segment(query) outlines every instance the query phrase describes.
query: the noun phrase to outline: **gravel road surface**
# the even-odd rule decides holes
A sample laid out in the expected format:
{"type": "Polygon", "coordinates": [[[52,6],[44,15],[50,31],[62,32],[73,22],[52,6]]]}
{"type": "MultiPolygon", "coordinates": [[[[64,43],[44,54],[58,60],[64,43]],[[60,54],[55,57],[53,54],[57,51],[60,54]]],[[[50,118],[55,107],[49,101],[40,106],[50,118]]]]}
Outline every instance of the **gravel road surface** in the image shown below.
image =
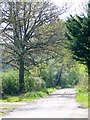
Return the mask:
{"type": "Polygon", "coordinates": [[[80,104],[75,101],[75,98],[76,94],[75,90],[70,88],[71,89],[62,89],[58,90],[55,92],[49,95],[48,97],[39,99],[33,102],[31,102],[25,105],[18,108],[17,108],[6,115],[2,116],[2,118],[88,118],[88,110],[89,109],[80,107],[80,104]]]}

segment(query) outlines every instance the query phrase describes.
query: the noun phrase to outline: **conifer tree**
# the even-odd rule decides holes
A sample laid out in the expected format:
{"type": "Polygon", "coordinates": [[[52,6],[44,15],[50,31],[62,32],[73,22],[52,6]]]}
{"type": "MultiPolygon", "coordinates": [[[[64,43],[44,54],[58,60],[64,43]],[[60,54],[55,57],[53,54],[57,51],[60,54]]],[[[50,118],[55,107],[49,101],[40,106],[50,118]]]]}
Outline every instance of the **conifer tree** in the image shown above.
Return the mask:
{"type": "Polygon", "coordinates": [[[72,50],[73,54],[73,58],[80,62],[81,63],[86,65],[88,70],[88,81],[90,86],[90,0],[88,3],[87,12],[86,10],[87,15],[79,16],[77,15],[73,17],[72,15],[66,22],[66,24],[68,31],[66,34],[67,37],[69,41],[69,48],[72,50]]]}

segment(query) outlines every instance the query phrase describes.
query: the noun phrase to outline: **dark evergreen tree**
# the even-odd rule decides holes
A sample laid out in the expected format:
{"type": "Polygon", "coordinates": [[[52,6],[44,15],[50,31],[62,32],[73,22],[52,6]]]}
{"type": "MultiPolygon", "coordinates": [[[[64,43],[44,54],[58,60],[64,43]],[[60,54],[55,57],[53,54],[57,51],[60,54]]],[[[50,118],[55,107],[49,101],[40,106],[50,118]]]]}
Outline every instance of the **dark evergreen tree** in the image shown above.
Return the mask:
{"type": "Polygon", "coordinates": [[[86,65],[88,69],[88,81],[90,86],[90,3],[89,1],[88,6],[86,13],[87,11],[87,15],[79,16],[77,15],[73,17],[72,15],[66,22],[66,24],[68,31],[66,34],[67,37],[69,41],[69,48],[72,50],[73,54],[73,58],[82,63],[82,64],[86,64],[86,65]]]}

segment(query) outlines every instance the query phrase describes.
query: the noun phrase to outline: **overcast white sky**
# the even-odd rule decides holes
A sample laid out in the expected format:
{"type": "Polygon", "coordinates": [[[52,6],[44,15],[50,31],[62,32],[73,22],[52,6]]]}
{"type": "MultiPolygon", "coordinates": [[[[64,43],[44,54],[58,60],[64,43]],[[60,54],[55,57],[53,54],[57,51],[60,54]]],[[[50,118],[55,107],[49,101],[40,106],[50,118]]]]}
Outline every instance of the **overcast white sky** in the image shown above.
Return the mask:
{"type": "Polygon", "coordinates": [[[90,0],[52,0],[50,1],[54,2],[54,5],[55,3],[58,7],[62,6],[62,4],[66,3],[70,5],[71,5],[70,9],[67,9],[69,10],[60,17],[64,19],[67,18],[70,14],[74,15],[75,14],[79,14],[84,11],[83,10],[82,8],[84,7],[82,6],[86,4],[84,3],[86,3],[90,0]]]}

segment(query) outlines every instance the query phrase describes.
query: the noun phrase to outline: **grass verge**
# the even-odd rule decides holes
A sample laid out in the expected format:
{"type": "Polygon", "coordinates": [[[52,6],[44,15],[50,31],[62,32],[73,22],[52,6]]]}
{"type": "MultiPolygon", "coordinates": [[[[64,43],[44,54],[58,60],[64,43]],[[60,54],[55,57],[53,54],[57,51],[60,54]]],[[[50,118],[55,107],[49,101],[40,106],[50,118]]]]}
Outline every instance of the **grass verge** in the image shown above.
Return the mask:
{"type": "Polygon", "coordinates": [[[51,93],[57,90],[54,88],[48,88],[46,89],[41,90],[43,91],[32,92],[28,92],[19,96],[7,96],[4,98],[0,100],[1,104],[0,105],[0,116],[5,114],[9,112],[18,107],[23,105],[22,102],[26,103],[32,101],[36,100],[36,99],[45,97],[49,95],[51,93]],[[4,103],[2,106],[2,101],[4,103]],[[19,101],[19,105],[18,103],[19,101]]]}
{"type": "Polygon", "coordinates": [[[0,115],[3,115],[9,112],[18,107],[23,105],[22,102],[26,103],[24,102],[28,102],[33,101],[39,98],[42,98],[47,96],[51,93],[57,90],[54,88],[48,88],[46,89],[41,90],[43,91],[32,92],[28,92],[19,96],[7,96],[4,98],[0,100],[1,104],[0,105],[0,115]],[[3,104],[2,106],[2,102],[6,102],[3,104]],[[18,102],[21,102],[21,103],[18,104],[18,102]],[[10,105],[9,103],[10,101],[10,105]]]}
{"type": "Polygon", "coordinates": [[[89,107],[87,108],[90,108],[90,101],[89,103],[90,99],[90,92],[89,94],[84,92],[78,92],[76,96],[76,101],[81,103],[81,107],[85,108],[89,107]]]}
{"type": "Polygon", "coordinates": [[[82,103],[82,105],[81,103],[82,107],[88,107],[88,95],[89,94],[85,93],[79,92],[81,93],[77,93],[76,100],[78,102],[82,103]]]}
{"type": "Polygon", "coordinates": [[[56,90],[56,88],[48,88],[46,89],[41,90],[43,91],[30,92],[24,93],[26,94],[22,94],[19,96],[6,96],[2,99],[0,99],[0,102],[27,102],[38,99],[38,98],[42,98],[45,97],[56,90]]]}

